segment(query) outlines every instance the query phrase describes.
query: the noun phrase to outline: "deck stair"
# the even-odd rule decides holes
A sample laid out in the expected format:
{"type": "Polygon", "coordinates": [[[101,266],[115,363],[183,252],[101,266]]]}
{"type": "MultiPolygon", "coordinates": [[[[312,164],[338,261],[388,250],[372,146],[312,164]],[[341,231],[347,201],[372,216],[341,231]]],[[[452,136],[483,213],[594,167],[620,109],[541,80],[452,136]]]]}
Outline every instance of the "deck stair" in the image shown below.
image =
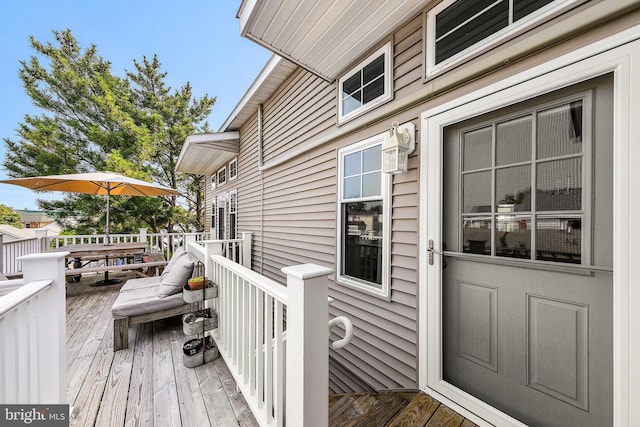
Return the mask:
{"type": "Polygon", "coordinates": [[[389,392],[371,393],[336,394],[329,395],[329,426],[334,427],[404,427],[408,426],[425,427],[445,426],[450,427],[477,427],[475,424],[423,392],[389,392]]]}

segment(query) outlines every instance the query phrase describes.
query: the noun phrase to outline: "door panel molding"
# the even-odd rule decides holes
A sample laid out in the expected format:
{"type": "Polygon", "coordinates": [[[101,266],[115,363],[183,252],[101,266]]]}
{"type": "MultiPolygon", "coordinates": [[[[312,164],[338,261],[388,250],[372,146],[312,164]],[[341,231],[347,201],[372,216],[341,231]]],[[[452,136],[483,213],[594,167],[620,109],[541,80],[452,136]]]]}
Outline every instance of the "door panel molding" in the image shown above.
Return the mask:
{"type": "Polygon", "coordinates": [[[442,251],[440,204],[442,200],[442,136],[445,127],[496,109],[520,102],[609,73],[613,74],[614,119],[613,124],[614,146],[614,206],[613,278],[614,402],[614,425],[621,426],[640,421],[640,408],[631,407],[630,401],[640,399],[640,374],[635,361],[631,370],[632,348],[640,348],[640,333],[632,333],[631,324],[640,321],[640,313],[630,311],[630,307],[640,303],[640,291],[631,291],[629,277],[640,276],[640,265],[632,265],[629,261],[632,256],[640,256],[640,249],[630,243],[640,240],[640,232],[631,226],[632,213],[637,211],[637,200],[630,202],[631,189],[630,182],[640,179],[640,168],[630,168],[634,161],[640,161],[640,154],[632,158],[631,136],[640,134],[640,124],[634,123],[632,118],[640,116],[640,104],[630,101],[640,99],[640,81],[632,75],[631,70],[640,68],[640,25],[558,58],[424,112],[422,118],[420,169],[420,186],[424,193],[420,200],[420,257],[420,283],[423,290],[420,294],[419,328],[422,332],[419,341],[419,384],[422,389],[455,403],[462,414],[481,424],[508,425],[523,425],[516,420],[443,381],[441,352],[442,326],[440,305],[442,300],[441,277],[442,256],[436,254],[434,266],[428,266],[427,241],[433,239],[436,251],[442,251]]]}
{"type": "Polygon", "coordinates": [[[587,305],[532,295],[527,295],[527,325],[528,335],[527,344],[528,386],[584,410],[589,410],[588,378],[588,329],[589,309],[587,305]]]}
{"type": "Polygon", "coordinates": [[[458,355],[479,365],[496,372],[498,371],[497,353],[498,341],[497,306],[498,288],[458,281],[458,326],[459,332],[458,355]]]}

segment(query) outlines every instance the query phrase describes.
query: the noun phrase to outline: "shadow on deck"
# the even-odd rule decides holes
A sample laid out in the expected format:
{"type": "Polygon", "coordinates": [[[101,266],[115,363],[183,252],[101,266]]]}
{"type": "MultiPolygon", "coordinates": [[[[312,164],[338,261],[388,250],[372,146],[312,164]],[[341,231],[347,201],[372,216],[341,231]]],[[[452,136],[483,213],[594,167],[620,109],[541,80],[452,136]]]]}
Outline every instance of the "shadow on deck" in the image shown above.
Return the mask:
{"type": "Polygon", "coordinates": [[[68,283],[67,290],[67,401],[72,407],[71,426],[82,426],[112,427],[129,425],[164,426],[254,426],[258,425],[242,395],[238,393],[235,382],[222,358],[195,368],[186,368],[182,361],[182,344],[185,340],[180,319],[176,318],[153,322],[130,328],[129,349],[113,352],[113,327],[111,308],[120,288],[128,278],[134,278],[132,273],[113,273],[111,277],[124,279],[121,284],[102,287],[89,287],[90,283],[100,279],[100,275],[86,275],[79,283],[68,283]]]}

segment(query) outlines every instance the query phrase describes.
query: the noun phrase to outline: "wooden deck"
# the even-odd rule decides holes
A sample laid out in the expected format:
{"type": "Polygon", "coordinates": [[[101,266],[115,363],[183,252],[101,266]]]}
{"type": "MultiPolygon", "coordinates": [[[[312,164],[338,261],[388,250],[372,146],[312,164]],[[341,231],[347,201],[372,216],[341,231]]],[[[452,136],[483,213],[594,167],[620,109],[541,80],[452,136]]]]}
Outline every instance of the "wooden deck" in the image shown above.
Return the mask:
{"type": "MultiPolygon", "coordinates": [[[[115,427],[120,426],[254,426],[258,425],[243,397],[237,391],[235,382],[222,358],[196,368],[186,368],[182,362],[182,344],[185,339],[179,318],[144,324],[130,329],[129,349],[113,352],[113,327],[111,307],[121,286],[89,287],[90,282],[100,280],[100,276],[88,275],[79,282],[67,284],[67,402],[72,406],[71,426],[115,427]]],[[[113,273],[110,277],[133,278],[133,273],[113,273]]]]}

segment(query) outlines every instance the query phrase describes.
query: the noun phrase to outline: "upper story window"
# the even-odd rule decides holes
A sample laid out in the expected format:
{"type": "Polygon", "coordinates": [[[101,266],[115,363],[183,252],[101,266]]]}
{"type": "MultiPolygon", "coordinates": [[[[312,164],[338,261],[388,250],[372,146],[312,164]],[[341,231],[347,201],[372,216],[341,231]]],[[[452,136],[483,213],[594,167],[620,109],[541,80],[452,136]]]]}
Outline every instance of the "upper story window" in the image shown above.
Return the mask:
{"type": "Polygon", "coordinates": [[[237,158],[236,158],[229,163],[229,180],[231,181],[237,178],[237,172],[238,174],[237,165],[237,158]]]}
{"type": "Polygon", "coordinates": [[[217,172],[217,178],[218,186],[220,186],[226,183],[227,178],[226,173],[226,166],[222,168],[217,172]]]}
{"type": "Polygon", "coordinates": [[[392,98],[392,73],[391,42],[378,50],[349,72],[339,79],[338,85],[339,95],[338,100],[339,122],[347,120],[373,108],[392,98]]]}
{"type": "Polygon", "coordinates": [[[427,13],[427,76],[433,75],[478,53],[482,50],[517,33],[581,0],[446,0],[427,13]]]}
{"type": "Polygon", "coordinates": [[[381,148],[387,136],[385,133],[339,151],[338,237],[337,259],[338,269],[337,279],[338,283],[352,287],[383,297],[389,298],[390,280],[389,276],[390,266],[390,176],[381,171],[381,148]]]}

